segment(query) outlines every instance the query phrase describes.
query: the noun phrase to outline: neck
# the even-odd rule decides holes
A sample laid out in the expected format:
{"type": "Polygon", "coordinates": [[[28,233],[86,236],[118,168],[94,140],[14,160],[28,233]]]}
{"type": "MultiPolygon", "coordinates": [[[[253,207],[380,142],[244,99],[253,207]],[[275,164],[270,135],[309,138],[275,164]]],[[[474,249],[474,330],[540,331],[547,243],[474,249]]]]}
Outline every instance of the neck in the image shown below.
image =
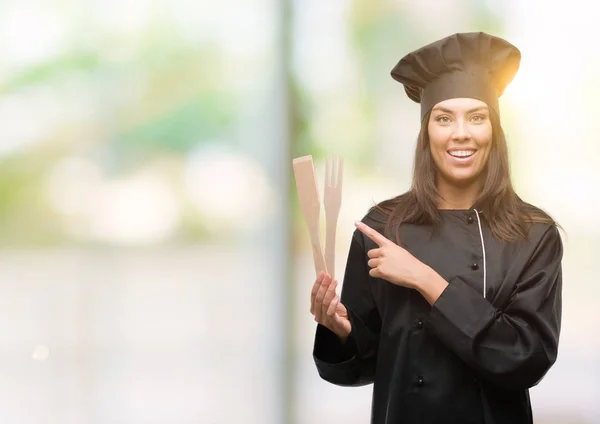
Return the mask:
{"type": "Polygon", "coordinates": [[[438,207],[440,209],[471,209],[483,187],[483,182],[480,180],[460,186],[456,185],[440,178],[437,183],[437,188],[439,196],[438,207]]]}

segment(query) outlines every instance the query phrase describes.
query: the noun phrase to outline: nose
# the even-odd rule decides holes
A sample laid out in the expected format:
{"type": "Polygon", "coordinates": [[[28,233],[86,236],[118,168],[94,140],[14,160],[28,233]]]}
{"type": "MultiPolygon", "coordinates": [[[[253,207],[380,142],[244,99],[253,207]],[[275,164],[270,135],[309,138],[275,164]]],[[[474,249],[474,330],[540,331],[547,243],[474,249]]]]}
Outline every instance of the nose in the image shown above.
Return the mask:
{"type": "Polygon", "coordinates": [[[471,137],[470,132],[469,134],[468,129],[464,122],[460,121],[458,121],[453,135],[453,139],[457,141],[466,140],[470,139],[471,137]]]}

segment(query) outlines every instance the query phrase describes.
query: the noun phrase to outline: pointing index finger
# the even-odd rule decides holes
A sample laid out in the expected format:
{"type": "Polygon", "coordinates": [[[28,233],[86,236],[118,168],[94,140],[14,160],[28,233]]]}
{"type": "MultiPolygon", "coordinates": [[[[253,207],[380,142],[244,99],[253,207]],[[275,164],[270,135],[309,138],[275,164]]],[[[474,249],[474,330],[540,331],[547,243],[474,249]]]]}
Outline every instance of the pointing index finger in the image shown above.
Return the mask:
{"type": "Polygon", "coordinates": [[[360,221],[356,221],[355,225],[359,230],[373,241],[380,247],[384,246],[386,244],[390,241],[378,232],[370,227],[366,224],[360,221]]]}

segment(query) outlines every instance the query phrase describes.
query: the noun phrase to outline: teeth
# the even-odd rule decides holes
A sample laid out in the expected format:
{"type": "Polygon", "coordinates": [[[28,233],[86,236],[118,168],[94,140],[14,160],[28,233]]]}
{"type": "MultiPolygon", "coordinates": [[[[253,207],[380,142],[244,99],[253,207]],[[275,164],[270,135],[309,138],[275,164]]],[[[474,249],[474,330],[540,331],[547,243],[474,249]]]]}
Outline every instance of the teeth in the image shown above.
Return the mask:
{"type": "Polygon", "coordinates": [[[452,151],[448,153],[451,155],[457,157],[466,157],[470,156],[476,152],[473,150],[463,150],[457,151],[459,150],[455,151],[452,151]]]}

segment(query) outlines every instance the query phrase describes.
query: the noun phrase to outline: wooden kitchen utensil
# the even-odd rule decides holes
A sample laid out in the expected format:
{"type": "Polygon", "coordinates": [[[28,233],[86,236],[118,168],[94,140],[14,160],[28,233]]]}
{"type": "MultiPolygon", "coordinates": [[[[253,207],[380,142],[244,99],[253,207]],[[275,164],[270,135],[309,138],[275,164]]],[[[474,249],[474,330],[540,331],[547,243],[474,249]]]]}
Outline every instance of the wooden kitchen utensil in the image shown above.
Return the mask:
{"type": "Polygon", "coordinates": [[[339,213],[341,205],[342,189],[343,161],[342,157],[328,157],[326,160],[326,169],[324,187],[324,205],[326,220],[326,233],[325,256],[326,267],[332,278],[335,278],[335,243],[337,223],[339,213]]]}
{"type": "Polygon", "coordinates": [[[317,275],[322,271],[327,272],[327,267],[325,261],[321,242],[320,227],[320,201],[316,181],[312,156],[310,155],[293,159],[293,166],[300,206],[309,230],[312,247],[315,270],[317,275]]]}

